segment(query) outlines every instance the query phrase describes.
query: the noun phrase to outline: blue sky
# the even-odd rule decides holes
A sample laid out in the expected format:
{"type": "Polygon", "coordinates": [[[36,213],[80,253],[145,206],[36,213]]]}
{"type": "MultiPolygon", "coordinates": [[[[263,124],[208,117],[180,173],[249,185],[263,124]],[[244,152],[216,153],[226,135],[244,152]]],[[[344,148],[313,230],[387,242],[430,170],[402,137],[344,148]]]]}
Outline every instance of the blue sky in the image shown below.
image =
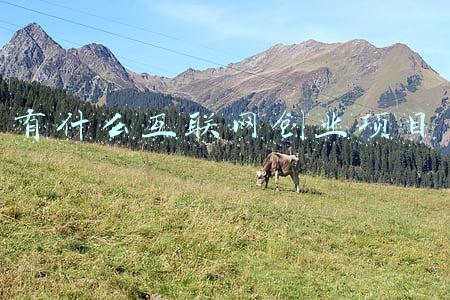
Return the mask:
{"type": "MultiPolygon", "coordinates": [[[[366,39],[378,47],[384,47],[398,42],[405,43],[418,53],[438,72],[446,79],[450,79],[450,1],[383,1],[320,1],[252,1],[198,1],[186,0],[174,1],[152,0],[86,0],[68,1],[46,0],[4,0],[87,24],[210,60],[225,65],[264,50],[277,43],[291,44],[313,39],[325,42],[343,42],[357,38],[366,39]],[[146,30],[137,29],[53,5],[49,1],[132,25],[146,30]],[[161,36],[150,31],[175,37],[189,43],[161,36]],[[206,46],[201,47],[190,43],[206,46]]],[[[215,65],[115,37],[0,3],[0,44],[5,44],[11,37],[14,26],[1,22],[5,21],[23,26],[31,22],[37,22],[58,42],[66,48],[93,42],[104,44],[116,54],[125,66],[133,70],[171,77],[187,68],[204,69],[215,65]]]]}

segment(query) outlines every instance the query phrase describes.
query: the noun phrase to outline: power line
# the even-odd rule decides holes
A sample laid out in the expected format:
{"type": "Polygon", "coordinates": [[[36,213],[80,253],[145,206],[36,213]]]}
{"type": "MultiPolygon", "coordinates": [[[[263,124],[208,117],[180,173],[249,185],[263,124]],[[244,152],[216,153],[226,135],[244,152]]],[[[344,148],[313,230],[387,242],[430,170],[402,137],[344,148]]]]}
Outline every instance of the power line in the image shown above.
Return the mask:
{"type": "Polygon", "coordinates": [[[6,31],[13,32],[14,32],[14,30],[1,26],[0,27],[0,28],[6,31]]]}
{"type": "Polygon", "coordinates": [[[156,45],[156,44],[144,41],[131,37],[130,37],[93,26],[85,24],[72,20],[64,18],[54,15],[26,7],[11,3],[6,1],[0,0],[0,4],[1,3],[15,7],[32,12],[56,19],[90,29],[96,31],[104,33],[124,39],[145,45],[162,50],[194,59],[212,64],[222,66],[221,64],[193,55],[176,50],[162,46],[156,45]]]}
{"type": "MultiPolygon", "coordinates": [[[[140,64],[152,67],[153,68],[159,68],[157,67],[140,62],[139,61],[124,57],[118,56],[117,57],[119,58],[130,61],[140,64]]],[[[55,36],[54,37],[64,41],[71,44],[78,46],[83,46],[82,44],[75,42],[62,38],[55,36]]],[[[6,21],[0,19],[0,22],[17,27],[17,28],[21,28],[21,26],[17,24],[16,24],[6,21]]],[[[308,119],[313,121],[319,123],[319,124],[323,122],[311,117],[312,116],[304,116],[305,120],[308,119]]],[[[225,87],[212,83],[208,83],[209,85],[217,87],[221,89],[225,89],[225,87]]],[[[242,94],[244,93],[237,91],[236,92],[236,93],[241,95],[241,97],[245,97],[249,95],[242,94]]],[[[163,71],[175,74],[177,73],[170,71],[166,70],[163,70],[163,71]]],[[[15,32],[14,30],[3,28],[4,29],[9,30],[7,31],[15,32]]],[[[187,83],[183,85],[188,85],[188,83],[187,83]]]]}
{"type": "Polygon", "coordinates": [[[37,0],[57,7],[62,8],[82,14],[97,18],[113,23],[125,26],[133,29],[137,29],[146,32],[166,38],[187,44],[206,49],[238,58],[241,59],[245,59],[245,57],[226,51],[208,46],[206,45],[193,42],[184,39],[159,32],[120,21],[84,11],[49,1],[45,0],[37,0]]]}
{"type": "MultiPolygon", "coordinates": [[[[158,45],[120,34],[89,25],[84,24],[76,21],[64,18],[33,9],[22,6],[5,1],[0,0],[0,2],[8,5],[36,13],[53,18],[70,23],[87,28],[97,31],[105,33],[125,39],[163,50],[188,57],[198,60],[213,64],[222,67],[228,67],[224,65],[207,59],[206,59],[193,55],[176,50],[158,45]]],[[[240,70],[232,66],[227,66],[230,68],[235,70],[239,72],[244,72],[250,75],[256,76],[268,80],[274,81],[278,83],[290,85],[297,89],[297,87],[291,84],[279,81],[244,70],[240,70]]]]}
{"type": "MultiPolygon", "coordinates": [[[[76,46],[83,46],[82,44],[75,42],[62,38],[55,36],[53,37],[63,41],[64,41],[70,44],[72,44],[76,46]]],[[[21,26],[17,24],[13,23],[0,19],[0,22],[3,23],[7,24],[11,26],[14,26],[18,28],[21,28],[21,26]]],[[[126,60],[133,61],[139,64],[147,65],[148,67],[148,64],[142,63],[138,61],[129,58],[118,56],[116,57],[126,60]]],[[[314,121],[318,123],[320,123],[323,121],[319,121],[309,116],[304,115],[304,118],[307,119],[314,121]]],[[[221,89],[225,89],[225,87],[212,83],[208,83],[209,85],[217,87],[221,89]]],[[[237,91],[236,92],[236,93],[241,95],[241,98],[249,96],[241,92],[237,91]]],[[[15,30],[0,26],[3,29],[12,32],[16,32],[15,30]]],[[[176,74],[175,72],[174,72],[166,70],[163,71],[170,72],[176,74]]],[[[186,82],[185,86],[189,84],[187,83],[186,82]]],[[[153,68],[154,66],[149,65],[153,68]]]]}
{"type": "MultiPolygon", "coordinates": [[[[161,71],[174,74],[176,75],[177,73],[154,65],[138,61],[138,60],[130,58],[117,55],[114,54],[116,57],[121,59],[122,60],[128,61],[142,65],[161,71]]],[[[72,41],[68,40],[64,38],[56,36],[53,36],[53,37],[65,42],[69,44],[76,45],[74,46],[81,47],[85,45],[72,41]]],[[[0,19],[0,22],[6,24],[16,27],[20,29],[23,26],[13,23],[0,19]]],[[[11,29],[3,27],[2,26],[3,29],[14,33],[16,30],[11,29]]]]}
{"type": "MultiPolygon", "coordinates": [[[[106,30],[104,29],[89,25],[65,18],[37,10],[26,7],[12,3],[6,1],[0,0],[0,4],[1,3],[22,9],[53,18],[66,22],[70,23],[93,30],[104,33],[124,39],[128,40],[155,48],[170,52],[176,54],[191,58],[197,60],[209,63],[221,67],[228,68],[254,76],[281,84],[290,86],[297,89],[298,87],[290,83],[281,81],[252,72],[246,70],[242,70],[233,66],[229,65],[227,66],[217,62],[194,55],[173,49],[147,42],[142,40],[106,30]]],[[[362,107],[363,107],[381,111],[380,109],[356,103],[353,103],[362,107]]],[[[321,93],[330,99],[335,99],[336,97],[328,95],[321,93]]]]}
{"type": "Polygon", "coordinates": [[[240,69],[230,65],[226,65],[207,59],[194,55],[173,49],[167,47],[161,46],[135,38],[124,35],[93,26],[89,25],[65,18],[37,10],[26,7],[12,3],[6,1],[0,0],[0,4],[1,3],[39,14],[60,20],[66,22],[70,23],[93,30],[104,33],[124,39],[169,52],[190,58],[200,61],[215,65],[220,67],[233,69],[238,72],[241,72],[267,80],[275,82],[280,84],[292,86],[296,89],[298,87],[294,85],[287,82],[283,82],[272,78],[260,75],[256,73],[245,70],[240,69]]]}

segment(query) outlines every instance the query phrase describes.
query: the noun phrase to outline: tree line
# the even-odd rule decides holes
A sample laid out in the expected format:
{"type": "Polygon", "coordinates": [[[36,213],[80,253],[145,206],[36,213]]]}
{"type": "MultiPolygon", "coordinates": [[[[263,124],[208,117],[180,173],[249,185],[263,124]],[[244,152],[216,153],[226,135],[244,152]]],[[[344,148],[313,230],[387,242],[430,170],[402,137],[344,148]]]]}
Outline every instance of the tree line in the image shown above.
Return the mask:
{"type": "Polygon", "coordinates": [[[132,149],[168,153],[173,153],[218,161],[227,161],[239,164],[247,164],[260,165],[271,151],[298,154],[302,164],[309,173],[339,179],[344,179],[375,183],[388,183],[402,186],[450,188],[449,159],[425,144],[398,138],[394,139],[378,138],[369,140],[353,135],[347,138],[332,136],[316,139],[315,134],[320,133],[322,129],[314,126],[305,126],[304,141],[299,138],[302,128],[295,128],[293,136],[283,139],[279,128],[274,128],[269,123],[257,122],[257,137],[252,137],[252,128],[245,128],[235,131],[231,125],[222,118],[213,118],[212,122],[219,138],[209,133],[204,135],[199,139],[193,134],[187,135],[191,118],[189,114],[178,111],[177,107],[151,108],[145,111],[139,111],[123,107],[100,106],[77,99],[60,90],[53,89],[35,82],[29,83],[15,79],[0,79],[0,131],[23,134],[25,129],[19,121],[14,121],[16,117],[26,115],[28,109],[33,109],[35,113],[42,113],[46,116],[38,119],[41,136],[75,140],[80,138],[78,128],[70,128],[67,132],[57,129],[68,117],[68,112],[72,113],[71,122],[79,120],[79,111],[83,112],[83,118],[89,121],[83,128],[83,141],[103,144],[118,145],[132,149]],[[147,133],[156,120],[151,117],[165,113],[165,130],[170,130],[176,133],[176,137],[163,137],[143,138],[142,135],[147,133]],[[117,114],[121,115],[120,121],[127,129],[128,133],[123,133],[111,139],[104,125],[117,114]]]}

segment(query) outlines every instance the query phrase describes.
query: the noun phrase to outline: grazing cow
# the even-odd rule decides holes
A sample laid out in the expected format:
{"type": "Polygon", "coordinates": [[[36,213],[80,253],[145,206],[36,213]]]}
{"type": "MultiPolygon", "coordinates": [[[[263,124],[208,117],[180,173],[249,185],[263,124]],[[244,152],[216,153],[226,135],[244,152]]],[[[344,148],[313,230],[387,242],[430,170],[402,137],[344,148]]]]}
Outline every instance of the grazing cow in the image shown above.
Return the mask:
{"type": "Polygon", "coordinates": [[[290,175],[295,185],[296,191],[298,193],[300,192],[299,171],[299,158],[294,155],[288,155],[276,152],[272,152],[267,156],[262,169],[256,172],[256,185],[261,186],[264,182],[267,189],[268,182],[271,176],[275,176],[276,190],[279,191],[278,183],[279,181],[279,176],[286,176],[290,175]]]}

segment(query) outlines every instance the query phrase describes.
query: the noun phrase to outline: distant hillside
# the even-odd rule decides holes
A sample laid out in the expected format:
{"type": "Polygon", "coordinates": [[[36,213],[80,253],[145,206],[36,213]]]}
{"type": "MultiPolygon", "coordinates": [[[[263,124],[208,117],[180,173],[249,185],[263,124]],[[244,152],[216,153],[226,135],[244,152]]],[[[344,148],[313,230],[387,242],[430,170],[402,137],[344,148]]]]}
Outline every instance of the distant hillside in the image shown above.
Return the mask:
{"type": "Polygon", "coordinates": [[[378,183],[388,183],[406,186],[445,188],[450,186],[449,159],[441,155],[435,150],[423,144],[401,139],[375,139],[368,142],[359,137],[341,138],[333,136],[317,139],[314,135],[323,132],[319,128],[308,126],[304,132],[305,140],[300,140],[301,130],[296,130],[292,136],[282,141],[280,129],[274,129],[271,124],[260,122],[256,129],[256,137],[252,137],[253,129],[246,127],[235,130],[222,119],[201,115],[193,123],[188,113],[180,113],[172,106],[140,112],[128,108],[101,106],[75,99],[61,91],[43,85],[16,80],[0,80],[0,131],[24,134],[25,126],[14,118],[25,115],[29,108],[45,115],[37,118],[41,136],[75,140],[80,140],[80,128],[68,125],[80,118],[79,110],[83,115],[83,119],[88,121],[83,127],[83,140],[102,144],[119,145],[133,149],[182,154],[199,158],[205,158],[220,161],[228,161],[241,164],[261,164],[269,152],[276,151],[287,153],[298,153],[303,167],[311,173],[336,178],[378,183]],[[112,137],[108,133],[110,128],[103,128],[118,112],[121,116],[119,120],[125,128],[119,128],[122,133],[112,137]],[[150,133],[157,133],[157,120],[163,122],[161,130],[172,132],[176,137],[159,136],[145,136],[150,133]],[[68,119],[66,130],[57,130],[68,119]],[[158,119],[153,118],[158,115],[158,119]]]}
{"type": "MultiPolygon", "coordinates": [[[[193,99],[211,109],[220,110],[232,105],[241,98],[251,96],[251,101],[242,109],[250,111],[253,107],[270,114],[270,105],[278,100],[284,109],[291,110],[302,109],[320,117],[326,110],[336,108],[342,113],[345,122],[352,122],[358,115],[368,111],[378,109],[400,114],[412,113],[418,110],[425,112],[429,120],[440,103],[446,91],[450,89],[450,83],[441,77],[416,53],[403,44],[397,44],[384,48],[378,48],[363,40],[355,40],[344,43],[327,44],[311,40],[300,44],[286,45],[279,44],[267,50],[224,68],[213,68],[202,71],[190,69],[171,79],[164,79],[165,85],[154,84],[157,90],[175,94],[193,99]]],[[[149,86],[155,78],[148,77],[149,86]]]]}
{"type": "Polygon", "coordinates": [[[105,104],[108,106],[125,107],[140,111],[145,111],[150,108],[159,109],[167,109],[172,108],[180,112],[188,112],[186,113],[200,112],[203,114],[207,114],[211,112],[201,105],[193,101],[160,93],[157,93],[149,91],[140,91],[133,89],[126,89],[124,90],[115,91],[106,95],[106,100],[105,104]]]}
{"type": "Polygon", "coordinates": [[[385,111],[396,115],[397,122],[417,112],[426,113],[427,136],[425,141],[445,153],[450,150],[450,123],[448,119],[446,99],[450,88],[450,83],[438,74],[415,52],[405,45],[398,43],[388,47],[378,48],[364,40],[354,40],[343,43],[324,43],[312,40],[290,45],[279,44],[243,60],[224,67],[207,69],[202,71],[189,69],[173,78],[154,76],[144,73],[138,74],[123,67],[118,59],[104,45],[92,44],[75,49],[64,49],[48,36],[40,26],[33,23],[16,32],[11,41],[0,50],[0,75],[6,78],[16,77],[23,80],[34,81],[64,90],[82,99],[94,102],[105,103],[108,94],[114,94],[118,91],[134,89],[145,94],[134,93],[137,98],[129,99],[118,97],[111,101],[117,104],[134,107],[144,107],[150,103],[145,93],[158,92],[193,101],[213,112],[219,112],[228,120],[244,111],[256,111],[263,121],[275,122],[285,110],[298,114],[300,110],[310,113],[309,124],[320,125],[325,118],[325,112],[335,109],[344,121],[340,125],[348,129],[366,113],[385,111]]]}

